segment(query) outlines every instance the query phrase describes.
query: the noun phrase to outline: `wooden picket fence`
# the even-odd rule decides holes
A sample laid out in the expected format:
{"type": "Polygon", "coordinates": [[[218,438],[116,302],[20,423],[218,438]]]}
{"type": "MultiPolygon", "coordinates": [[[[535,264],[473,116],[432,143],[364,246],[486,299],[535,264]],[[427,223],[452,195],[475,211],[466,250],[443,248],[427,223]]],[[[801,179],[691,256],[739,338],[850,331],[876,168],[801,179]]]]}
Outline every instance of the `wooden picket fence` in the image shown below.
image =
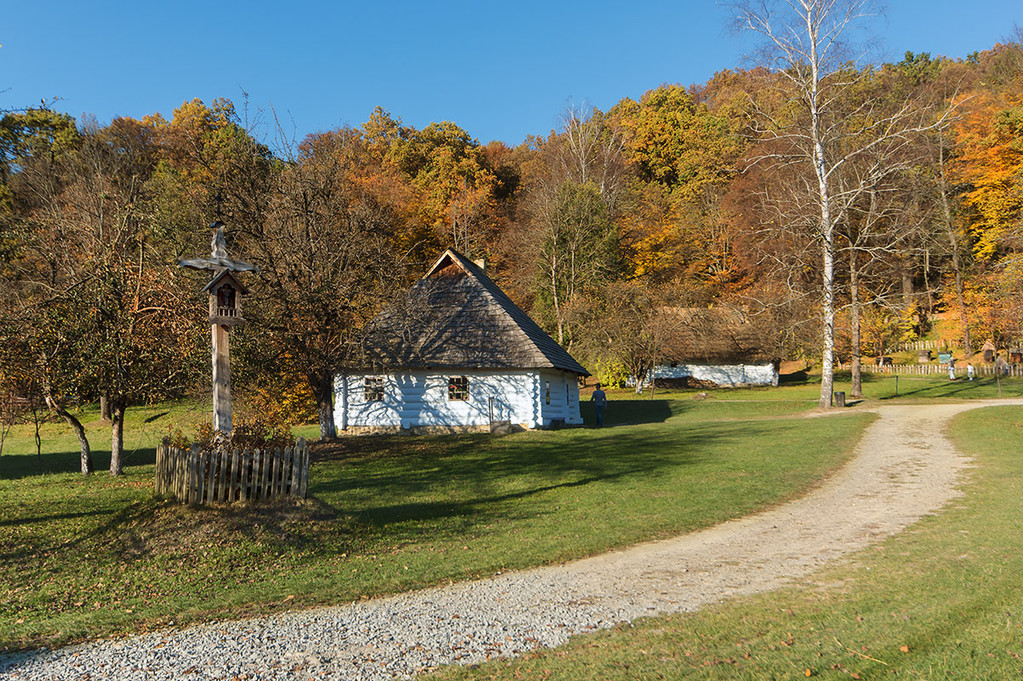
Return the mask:
{"type": "MultiPolygon", "coordinates": [[[[891,364],[879,366],[871,362],[864,362],[861,366],[862,372],[867,373],[898,375],[948,375],[948,364],[918,364],[896,365],[891,364]]],[[[997,367],[994,363],[986,364],[978,363],[974,365],[975,376],[979,377],[996,376],[997,367]]],[[[1002,377],[1018,377],[1023,376],[1023,364],[1006,364],[1002,369],[1002,377]]],[[[955,375],[961,378],[967,376],[966,362],[958,361],[955,366],[955,375]]],[[[837,365],[837,368],[848,370],[851,366],[847,364],[837,365]]]]}
{"type": "Polygon", "coordinates": [[[900,344],[896,347],[896,350],[903,351],[939,350],[939,351],[951,349],[952,345],[948,340],[919,340],[917,341],[911,341],[900,344]]]}
{"type": "Polygon", "coordinates": [[[181,449],[170,445],[166,439],[157,447],[155,493],[172,497],[191,505],[242,502],[290,496],[303,498],[307,496],[310,454],[308,445],[304,439],[299,439],[295,446],[282,449],[222,450],[203,452],[195,445],[190,449],[181,449]]]}

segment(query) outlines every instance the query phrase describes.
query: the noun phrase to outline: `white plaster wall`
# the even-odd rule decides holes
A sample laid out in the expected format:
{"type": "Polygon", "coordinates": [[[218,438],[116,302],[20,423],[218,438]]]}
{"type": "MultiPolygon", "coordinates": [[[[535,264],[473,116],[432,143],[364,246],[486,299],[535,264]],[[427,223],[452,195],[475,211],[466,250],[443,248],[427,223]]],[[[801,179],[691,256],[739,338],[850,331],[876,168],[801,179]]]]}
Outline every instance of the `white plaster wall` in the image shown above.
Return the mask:
{"type": "Polygon", "coordinates": [[[722,386],[733,387],[745,385],[778,385],[778,373],[772,363],[761,364],[717,365],[681,364],[673,367],[660,365],[654,368],[654,378],[679,378],[690,377],[700,380],[711,381],[722,386]]]}
{"type": "Polygon", "coordinates": [[[495,421],[508,421],[531,428],[537,428],[539,415],[533,399],[537,381],[536,371],[513,374],[475,370],[461,370],[448,373],[418,371],[396,375],[385,375],[384,399],[366,402],[364,388],[365,374],[355,374],[339,377],[335,386],[335,417],[339,429],[352,427],[483,426],[489,425],[492,398],[495,421]],[[448,380],[450,376],[466,376],[469,380],[469,400],[448,400],[448,380]]]}

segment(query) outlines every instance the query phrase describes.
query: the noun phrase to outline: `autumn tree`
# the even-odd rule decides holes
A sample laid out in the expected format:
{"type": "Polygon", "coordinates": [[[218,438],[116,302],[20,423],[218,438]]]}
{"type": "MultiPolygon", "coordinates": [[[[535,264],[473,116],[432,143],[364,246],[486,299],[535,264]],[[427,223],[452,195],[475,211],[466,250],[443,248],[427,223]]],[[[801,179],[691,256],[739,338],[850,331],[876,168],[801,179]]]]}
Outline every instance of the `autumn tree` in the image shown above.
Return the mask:
{"type": "Polygon", "coordinates": [[[572,110],[565,114],[564,130],[529,141],[529,158],[521,165],[522,191],[519,227],[512,257],[525,264],[518,269],[527,280],[534,312],[555,335],[559,343],[571,346],[574,336],[575,312],[589,291],[618,276],[621,268],[617,211],[625,170],[621,155],[622,137],[614,124],[601,112],[593,110],[584,118],[572,110]]]}
{"type": "Polygon", "coordinates": [[[943,296],[950,321],[961,335],[964,348],[970,353],[978,337],[1002,338],[1016,326],[1011,312],[1016,306],[1017,259],[1020,248],[1021,190],[1023,174],[1020,149],[1023,138],[1023,101],[1018,94],[1023,83],[1023,47],[1017,42],[1001,45],[960,62],[944,63],[930,86],[937,96],[956,96],[961,102],[954,125],[930,136],[931,160],[928,168],[934,179],[940,240],[936,239],[937,252],[947,254],[951,272],[943,296]],[[1004,309],[1008,316],[996,313],[1004,309]]]}
{"type": "Polygon", "coordinates": [[[184,375],[176,340],[181,330],[168,302],[176,292],[168,289],[164,275],[170,259],[151,238],[147,206],[147,184],[156,158],[148,127],[129,119],[116,119],[107,127],[88,126],[75,144],[57,152],[51,145],[47,151],[20,159],[16,180],[23,203],[18,209],[23,223],[17,257],[13,260],[8,305],[15,324],[13,341],[34,366],[48,406],[70,424],[80,439],[83,472],[91,471],[90,450],[83,429],[68,406],[103,395],[111,396],[112,432],[111,474],[120,475],[123,464],[123,423],[126,406],[144,399],[166,396],[184,375]]]}
{"type": "Polygon", "coordinates": [[[432,230],[432,241],[425,250],[432,254],[443,244],[449,244],[470,257],[485,256],[496,222],[494,194],[497,188],[497,179],[488,165],[484,148],[463,129],[451,122],[432,123],[421,130],[406,128],[390,142],[386,159],[408,177],[411,185],[418,193],[419,219],[432,230]]]}
{"type": "Polygon", "coordinates": [[[594,366],[620,366],[625,368],[627,375],[637,378],[636,388],[639,392],[647,375],[664,357],[677,333],[678,317],[664,311],[668,298],[677,304],[677,296],[666,295],[666,291],[652,287],[643,279],[613,281],[586,299],[584,310],[583,335],[578,347],[594,366]]]}
{"type": "Polygon", "coordinates": [[[533,209],[537,242],[536,259],[536,310],[552,324],[559,344],[570,346],[573,339],[573,322],[577,316],[576,309],[588,291],[615,277],[618,267],[618,250],[617,233],[608,208],[601,198],[599,188],[593,184],[579,184],[565,180],[553,196],[543,195],[533,209]]]}
{"type": "Polygon", "coordinates": [[[321,437],[329,440],[337,436],[333,416],[334,376],[359,353],[362,327],[381,307],[392,289],[404,283],[401,257],[392,249],[391,239],[397,227],[391,208],[363,183],[366,150],[357,130],[345,129],[308,137],[299,148],[294,163],[280,169],[273,184],[273,197],[264,220],[248,223],[239,232],[238,241],[245,256],[260,266],[251,301],[252,328],[259,328],[263,360],[287,364],[289,370],[305,376],[317,402],[321,437]]]}
{"type": "Polygon", "coordinates": [[[626,161],[633,171],[628,178],[629,191],[624,201],[621,225],[635,275],[665,280],[679,277],[700,284],[718,279],[731,268],[728,224],[719,211],[720,193],[735,172],[736,161],[744,145],[728,118],[711,112],[706,104],[698,103],[690,92],[677,84],[648,91],[638,103],[628,99],[620,101],[608,114],[622,131],[626,161]]]}

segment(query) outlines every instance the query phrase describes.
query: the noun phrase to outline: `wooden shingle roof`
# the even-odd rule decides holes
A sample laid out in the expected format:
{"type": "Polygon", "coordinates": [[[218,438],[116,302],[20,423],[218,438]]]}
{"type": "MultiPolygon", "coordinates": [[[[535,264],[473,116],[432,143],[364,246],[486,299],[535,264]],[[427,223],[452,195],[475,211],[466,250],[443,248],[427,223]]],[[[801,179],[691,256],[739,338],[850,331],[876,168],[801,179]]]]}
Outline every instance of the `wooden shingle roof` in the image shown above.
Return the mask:
{"type": "Polygon", "coordinates": [[[690,362],[723,364],[740,362],[773,361],[771,354],[762,344],[766,331],[757,325],[740,309],[728,306],[719,306],[712,308],[697,308],[669,307],[661,308],[659,312],[667,341],[663,359],[669,362],[690,362]]]}
{"type": "Polygon", "coordinates": [[[448,249],[436,262],[423,278],[413,286],[401,308],[393,308],[381,314],[371,323],[366,345],[367,364],[377,369],[456,368],[492,369],[524,369],[553,368],[588,376],[588,372],[526,314],[475,264],[454,250],[448,249]]]}

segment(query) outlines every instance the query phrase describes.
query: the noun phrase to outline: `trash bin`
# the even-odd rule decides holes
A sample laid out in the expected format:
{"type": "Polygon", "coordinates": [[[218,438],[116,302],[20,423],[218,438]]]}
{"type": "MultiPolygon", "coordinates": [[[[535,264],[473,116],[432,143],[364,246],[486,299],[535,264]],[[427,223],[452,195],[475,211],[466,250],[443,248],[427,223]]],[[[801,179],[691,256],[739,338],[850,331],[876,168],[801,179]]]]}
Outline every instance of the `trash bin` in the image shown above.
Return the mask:
{"type": "Polygon", "coordinates": [[[846,396],[844,392],[835,392],[835,402],[837,407],[841,408],[845,408],[845,398],[846,396]]]}

